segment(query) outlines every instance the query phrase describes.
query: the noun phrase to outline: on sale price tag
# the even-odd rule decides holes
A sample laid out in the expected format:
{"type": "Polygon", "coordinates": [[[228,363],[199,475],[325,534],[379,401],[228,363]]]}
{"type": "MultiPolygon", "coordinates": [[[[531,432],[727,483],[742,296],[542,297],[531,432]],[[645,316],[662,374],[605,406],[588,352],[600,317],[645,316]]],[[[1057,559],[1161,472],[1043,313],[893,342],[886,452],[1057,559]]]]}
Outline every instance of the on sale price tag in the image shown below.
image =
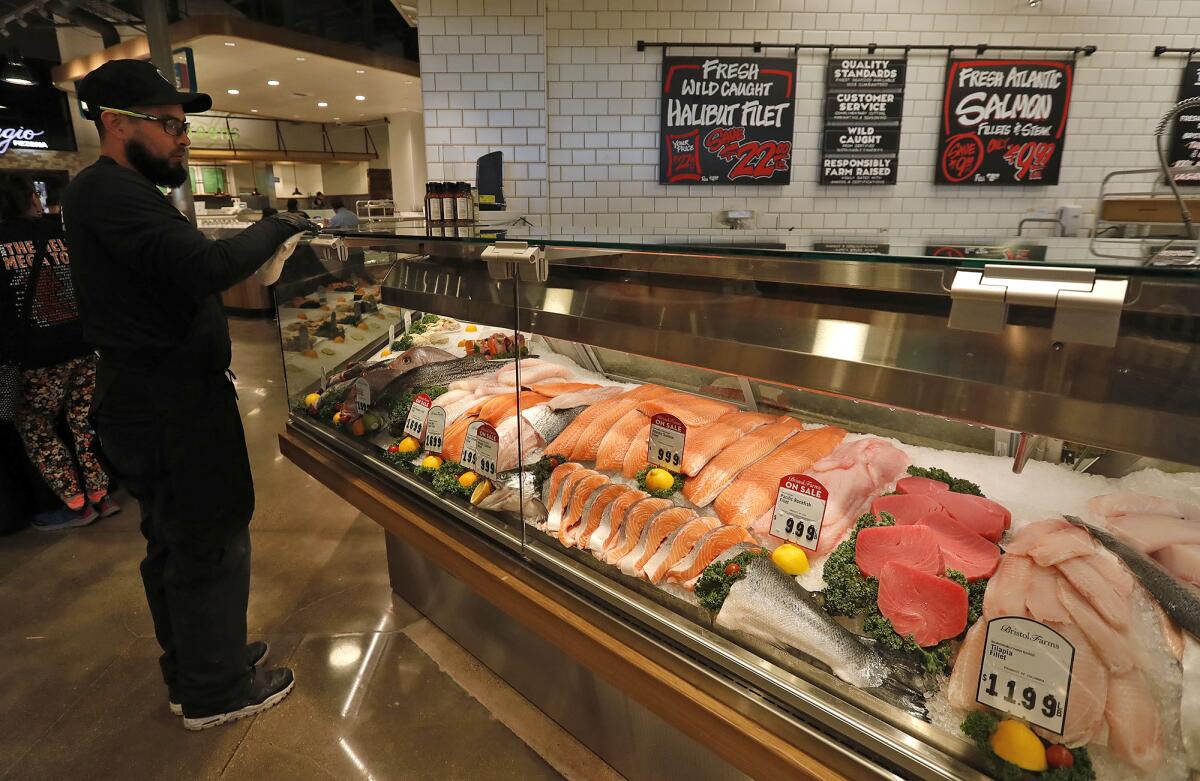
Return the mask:
{"type": "Polygon", "coordinates": [[[1074,647],[1065,637],[1041,623],[1022,617],[1002,617],[989,620],[976,698],[978,702],[996,708],[1060,735],[1063,730],[1074,656],[1074,647]]]}
{"type": "Polygon", "coordinates": [[[445,409],[440,406],[435,406],[430,409],[426,418],[426,427],[424,445],[425,450],[434,454],[442,454],[446,416],[445,409]]]}
{"type": "Polygon", "coordinates": [[[389,324],[388,337],[388,346],[389,349],[396,339],[395,337],[396,327],[395,323],[389,324]]]}
{"type": "Polygon", "coordinates": [[[366,413],[370,407],[371,403],[371,389],[368,381],[365,377],[361,377],[355,382],[356,404],[356,410],[357,414],[361,415],[366,413]]]}
{"type": "Polygon", "coordinates": [[[423,432],[428,414],[432,405],[432,400],[428,394],[417,394],[412,403],[404,427],[405,434],[420,440],[423,432]]]}
{"type": "Polygon", "coordinates": [[[660,413],[652,416],[648,444],[647,459],[650,464],[678,472],[682,464],[687,428],[677,417],[666,413],[660,413]]]}
{"type": "Polygon", "coordinates": [[[499,435],[491,425],[483,424],[476,433],[475,450],[477,464],[474,470],[480,475],[494,481],[498,478],[499,435]]]}
{"type": "Polygon", "coordinates": [[[477,442],[477,432],[484,426],[489,425],[483,421],[475,421],[469,425],[465,438],[462,452],[459,464],[475,472],[478,465],[477,442]]]}
{"type": "Polygon", "coordinates": [[[772,536],[796,544],[813,551],[817,549],[829,492],[820,482],[806,475],[792,474],[781,479],[770,530],[772,536]]]}

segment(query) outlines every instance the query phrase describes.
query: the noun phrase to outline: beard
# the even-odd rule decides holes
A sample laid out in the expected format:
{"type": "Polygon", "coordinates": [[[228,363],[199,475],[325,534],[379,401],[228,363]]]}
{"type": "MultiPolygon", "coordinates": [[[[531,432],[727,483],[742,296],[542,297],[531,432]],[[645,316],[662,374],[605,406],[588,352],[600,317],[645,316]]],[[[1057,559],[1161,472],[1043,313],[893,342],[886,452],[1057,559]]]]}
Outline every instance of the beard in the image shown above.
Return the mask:
{"type": "Polygon", "coordinates": [[[180,162],[173,162],[168,158],[158,158],[153,156],[145,146],[138,141],[131,139],[125,145],[126,156],[132,166],[155,185],[173,188],[178,187],[186,182],[189,176],[187,168],[180,162]]]}

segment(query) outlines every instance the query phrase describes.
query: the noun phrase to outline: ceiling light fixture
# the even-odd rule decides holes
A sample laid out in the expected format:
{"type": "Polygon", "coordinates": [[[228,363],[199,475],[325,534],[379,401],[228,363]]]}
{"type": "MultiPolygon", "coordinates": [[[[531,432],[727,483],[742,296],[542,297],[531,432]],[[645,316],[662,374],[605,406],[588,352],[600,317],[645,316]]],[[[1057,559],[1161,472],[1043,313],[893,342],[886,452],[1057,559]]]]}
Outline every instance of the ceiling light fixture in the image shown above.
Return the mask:
{"type": "Polygon", "coordinates": [[[365,74],[365,70],[361,69],[356,69],[356,74],[365,74]]]}
{"type": "Polygon", "coordinates": [[[271,79],[266,82],[268,86],[272,86],[272,87],[281,85],[279,84],[281,83],[277,80],[271,79]]]}
{"type": "Polygon", "coordinates": [[[250,109],[251,113],[258,113],[259,110],[255,108],[250,109]]]}
{"type": "Polygon", "coordinates": [[[0,79],[6,83],[18,86],[34,86],[37,82],[31,70],[19,53],[14,53],[0,70],[0,79]]]}
{"type": "Polygon", "coordinates": [[[238,95],[240,94],[240,90],[236,89],[229,89],[228,88],[227,93],[231,95],[238,95]]]}
{"type": "Polygon", "coordinates": [[[365,101],[366,97],[363,95],[356,95],[355,98],[356,101],[365,101]]]}
{"type": "Polygon", "coordinates": [[[318,107],[323,108],[327,107],[328,103],[324,101],[319,101],[317,104],[318,107]]]}
{"type": "Polygon", "coordinates": [[[298,56],[294,59],[299,62],[303,62],[306,61],[306,57],[298,56]]]}
{"type": "Polygon", "coordinates": [[[232,47],[236,46],[236,43],[232,41],[225,41],[224,44],[227,47],[232,47]]]}

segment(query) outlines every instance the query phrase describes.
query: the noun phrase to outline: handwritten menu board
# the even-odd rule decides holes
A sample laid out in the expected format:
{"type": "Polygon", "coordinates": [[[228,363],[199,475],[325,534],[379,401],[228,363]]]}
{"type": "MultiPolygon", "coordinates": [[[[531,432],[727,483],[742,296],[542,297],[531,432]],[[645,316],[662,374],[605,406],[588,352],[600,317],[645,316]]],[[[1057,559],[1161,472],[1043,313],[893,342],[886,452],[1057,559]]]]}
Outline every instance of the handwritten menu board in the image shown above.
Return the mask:
{"type": "Polygon", "coordinates": [[[826,72],[826,92],[820,184],[895,184],[897,180],[897,163],[907,62],[903,59],[834,57],[831,53],[826,72]]]}
{"type": "Polygon", "coordinates": [[[947,71],[935,182],[942,184],[1048,185],[1058,184],[1073,77],[1073,62],[1062,61],[952,59],[947,71]]]}
{"type": "Polygon", "coordinates": [[[792,163],[796,67],[794,58],[718,57],[669,57],[664,57],[661,123],[660,182],[665,184],[724,183],[781,185],[790,183],[792,163]]]}
{"type": "MultiPolygon", "coordinates": [[[[1181,112],[1176,118],[1172,131],[1169,161],[1173,169],[1172,174],[1177,184],[1195,186],[1200,184],[1200,108],[1181,112]]],[[[1200,61],[1189,60],[1185,66],[1178,97],[1180,101],[1194,97],[1200,97],[1200,61]]]]}

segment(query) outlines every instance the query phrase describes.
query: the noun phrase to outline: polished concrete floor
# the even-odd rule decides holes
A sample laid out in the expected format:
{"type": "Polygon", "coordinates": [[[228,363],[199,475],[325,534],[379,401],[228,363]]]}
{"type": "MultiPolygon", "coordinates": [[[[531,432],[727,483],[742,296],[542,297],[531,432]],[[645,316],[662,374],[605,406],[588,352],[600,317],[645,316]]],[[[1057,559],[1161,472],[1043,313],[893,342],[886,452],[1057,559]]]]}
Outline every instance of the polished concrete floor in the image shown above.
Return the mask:
{"type": "Polygon", "coordinates": [[[271,663],[294,667],[297,689],[277,708],[256,717],[201,733],[188,733],[169,712],[156,661],[158,651],[136,568],[142,552],[135,502],[126,499],[124,512],[83,529],[52,533],[29,530],[0,540],[0,779],[367,779],[617,779],[611,769],[396,596],[388,586],[383,534],[379,527],[279,456],[275,438],[287,415],[275,326],[265,321],[233,321],[234,363],[258,497],[253,533],[254,559],[249,616],[250,637],[271,642],[271,663]]]}

